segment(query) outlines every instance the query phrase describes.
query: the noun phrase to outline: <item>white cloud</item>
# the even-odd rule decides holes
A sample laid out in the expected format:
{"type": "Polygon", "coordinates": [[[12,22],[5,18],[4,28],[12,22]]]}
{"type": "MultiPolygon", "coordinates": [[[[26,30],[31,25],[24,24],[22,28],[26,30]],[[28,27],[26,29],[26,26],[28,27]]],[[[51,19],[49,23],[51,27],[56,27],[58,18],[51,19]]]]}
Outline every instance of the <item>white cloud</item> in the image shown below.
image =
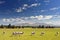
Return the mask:
{"type": "Polygon", "coordinates": [[[27,22],[28,21],[29,23],[29,18],[31,22],[33,18],[33,20],[37,19],[37,21],[40,20],[49,20],[54,17],[49,15],[47,16],[40,15],[38,16],[33,16],[27,17],[15,18],[8,18],[10,19],[3,18],[3,22],[9,22],[7,23],[12,22],[22,22],[26,21],[27,22]]]}
{"type": "Polygon", "coordinates": [[[26,4],[24,4],[23,7],[20,7],[16,9],[16,12],[24,12],[22,11],[32,7],[36,7],[40,5],[40,3],[34,3],[30,5],[26,4]]]}
{"type": "Polygon", "coordinates": [[[16,8],[16,12],[22,12],[23,11],[21,7],[20,6],[17,10],[16,8]]]}
{"type": "Polygon", "coordinates": [[[25,4],[22,6],[27,7],[28,7],[28,4],[25,4]]]}
{"type": "Polygon", "coordinates": [[[41,10],[41,12],[44,12],[46,10],[41,10]]]}
{"type": "Polygon", "coordinates": [[[6,19],[4,17],[3,22],[6,22],[6,19]]]}
{"type": "Polygon", "coordinates": [[[52,21],[53,23],[51,24],[58,26],[60,25],[60,21],[52,21]]]}
{"type": "Polygon", "coordinates": [[[20,18],[16,18],[15,21],[19,22],[20,21],[25,21],[20,18]]]}
{"type": "Polygon", "coordinates": [[[25,23],[28,24],[34,24],[36,22],[31,21],[23,20],[25,21],[16,22],[18,25],[18,23],[21,24],[25,23]]]}
{"type": "Polygon", "coordinates": [[[34,6],[35,7],[41,5],[40,3],[36,3],[32,4],[28,7],[33,7],[34,6]]]}
{"type": "Polygon", "coordinates": [[[35,22],[28,22],[28,24],[35,24],[35,22]]]}
{"type": "Polygon", "coordinates": [[[42,20],[43,18],[43,16],[41,15],[37,16],[34,17],[38,19],[38,20],[42,20]]]}
{"type": "Polygon", "coordinates": [[[56,10],[60,9],[60,7],[52,7],[54,8],[50,8],[50,10],[56,10]]]}
{"type": "Polygon", "coordinates": [[[50,21],[44,23],[48,24],[52,24],[52,22],[50,21]]]}
{"type": "Polygon", "coordinates": [[[49,21],[44,23],[49,24],[51,24],[55,26],[60,26],[60,21],[49,21]]]}
{"type": "Polygon", "coordinates": [[[38,16],[32,16],[29,18],[35,19],[35,18],[39,20],[45,20],[53,18],[54,17],[49,15],[47,16],[40,15],[38,16]]]}
{"type": "Polygon", "coordinates": [[[37,16],[32,16],[29,18],[34,19],[42,20],[43,18],[43,16],[41,15],[37,16]]]}
{"type": "Polygon", "coordinates": [[[48,10],[42,10],[39,12],[44,12],[48,10]]]}
{"type": "Polygon", "coordinates": [[[50,0],[44,0],[44,2],[50,2],[50,0]]]}
{"type": "Polygon", "coordinates": [[[45,16],[44,20],[45,19],[50,19],[54,17],[52,16],[45,16]]]}
{"type": "Polygon", "coordinates": [[[23,18],[26,19],[26,20],[30,18],[28,17],[23,18]]]}
{"type": "Polygon", "coordinates": [[[28,4],[24,4],[22,8],[24,10],[28,8],[28,4]]]}
{"type": "Polygon", "coordinates": [[[26,7],[22,7],[22,10],[26,10],[27,8],[26,7]]]}
{"type": "Polygon", "coordinates": [[[12,22],[12,20],[8,19],[3,19],[4,22],[12,22]]]}
{"type": "Polygon", "coordinates": [[[7,23],[12,22],[16,22],[25,21],[20,18],[11,18],[7,19],[5,18],[4,17],[3,22],[9,22],[7,23]]]}
{"type": "Polygon", "coordinates": [[[33,18],[32,19],[36,17],[32,16],[29,18],[33,18]]]}
{"type": "Polygon", "coordinates": [[[4,4],[6,2],[4,1],[0,1],[0,4],[4,4]]]}
{"type": "Polygon", "coordinates": [[[60,23],[60,20],[56,20],[52,20],[52,18],[57,18],[55,19],[59,18],[60,19],[60,16],[58,15],[40,15],[38,16],[33,16],[27,17],[15,18],[4,18],[2,19],[4,23],[8,23],[15,24],[20,24],[18,25],[23,24],[21,25],[26,24],[33,24],[38,23],[36,24],[42,23],[55,25],[60,25],[59,21],[60,23]],[[35,21],[35,19],[36,19],[36,20],[35,21]],[[42,22],[42,20],[43,20],[43,21],[42,22]]]}

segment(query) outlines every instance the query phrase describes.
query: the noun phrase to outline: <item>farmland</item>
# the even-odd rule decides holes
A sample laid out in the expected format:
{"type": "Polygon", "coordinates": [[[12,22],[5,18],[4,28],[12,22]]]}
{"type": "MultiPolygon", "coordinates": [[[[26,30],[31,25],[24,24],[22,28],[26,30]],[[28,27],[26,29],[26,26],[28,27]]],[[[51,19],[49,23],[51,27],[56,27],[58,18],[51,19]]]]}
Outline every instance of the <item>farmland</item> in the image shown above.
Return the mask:
{"type": "Polygon", "coordinates": [[[13,29],[9,29],[3,28],[5,29],[0,29],[0,40],[60,40],[60,28],[21,28],[13,29]],[[25,32],[23,34],[13,35],[13,32],[25,32]],[[35,32],[35,34],[31,35],[31,32],[35,32]],[[43,36],[42,34],[41,36],[41,32],[44,32],[43,36]],[[56,32],[59,32],[57,36],[56,33],[56,32]]]}

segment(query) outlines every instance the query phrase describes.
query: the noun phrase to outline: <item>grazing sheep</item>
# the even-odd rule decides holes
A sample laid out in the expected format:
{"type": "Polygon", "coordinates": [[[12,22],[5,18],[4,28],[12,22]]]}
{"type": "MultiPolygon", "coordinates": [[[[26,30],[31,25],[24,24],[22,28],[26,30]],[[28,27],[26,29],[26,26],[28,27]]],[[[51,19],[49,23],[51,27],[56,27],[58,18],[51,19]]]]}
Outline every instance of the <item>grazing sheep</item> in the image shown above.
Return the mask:
{"type": "Polygon", "coordinates": [[[13,32],[13,35],[16,35],[16,32],[13,32]]]}
{"type": "Polygon", "coordinates": [[[13,35],[23,34],[25,32],[13,32],[13,35]]]}
{"type": "Polygon", "coordinates": [[[31,36],[35,34],[35,32],[33,32],[32,31],[31,36]]]}
{"type": "Polygon", "coordinates": [[[35,32],[32,32],[32,34],[35,34],[35,32]]]}
{"type": "Polygon", "coordinates": [[[41,34],[41,36],[45,34],[44,32],[41,32],[40,36],[41,34]]]}
{"type": "Polygon", "coordinates": [[[55,32],[57,33],[54,35],[58,36],[59,32],[55,32]]]}
{"type": "Polygon", "coordinates": [[[59,34],[59,32],[55,32],[58,34],[59,34]]]}
{"type": "Polygon", "coordinates": [[[17,34],[23,34],[25,32],[20,32],[17,34]]]}
{"type": "Polygon", "coordinates": [[[5,32],[2,33],[5,34],[5,32]]]}

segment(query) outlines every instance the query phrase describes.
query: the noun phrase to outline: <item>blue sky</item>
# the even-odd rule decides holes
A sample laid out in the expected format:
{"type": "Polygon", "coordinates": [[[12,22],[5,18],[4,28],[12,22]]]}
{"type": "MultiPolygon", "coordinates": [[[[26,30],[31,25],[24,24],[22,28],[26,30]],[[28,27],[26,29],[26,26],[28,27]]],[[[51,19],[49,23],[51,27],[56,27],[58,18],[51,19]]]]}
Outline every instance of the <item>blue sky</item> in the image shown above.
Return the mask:
{"type": "Polygon", "coordinates": [[[14,25],[19,24],[20,25],[21,23],[21,25],[25,23],[28,24],[32,25],[33,24],[37,24],[42,23],[56,25],[60,25],[60,23],[57,22],[60,22],[60,0],[0,0],[0,24],[4,24],[5,25],[10,23],[14,25]]]}

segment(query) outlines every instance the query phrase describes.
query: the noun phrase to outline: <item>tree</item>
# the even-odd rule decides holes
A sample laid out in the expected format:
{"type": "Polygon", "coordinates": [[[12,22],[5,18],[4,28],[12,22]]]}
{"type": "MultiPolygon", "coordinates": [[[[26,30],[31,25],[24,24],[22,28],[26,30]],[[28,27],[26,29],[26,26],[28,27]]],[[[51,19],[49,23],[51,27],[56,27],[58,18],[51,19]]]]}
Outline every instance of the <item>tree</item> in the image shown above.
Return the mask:
{"type": "Polygon", "coordinates": [[[42,25],[42,28],[44,28],[44,25],[42,25]]]}
{"type": "Polygon", "coordinates": [[[0,27],[0,28],[4,28],[3,23],[0,27]]]}
{"type": "Polygon", "coordinates": [[[24,28],[24,26],[21,27],[24,28]]]}
{"type": "Polygon", "coordinates": [[[41,28],[43,26],[39,25],[38,28],[41,28]]]}
{"type": "Polygon", "coordinates": [[[9,23],[8,28],[11,28],[11,24],[10,25],[9,23]]]}
{"type": "Polygon", "coordinates": [[[12,24],[11,28],[15,28],[14,24],[13,26],[12,24]]]}

